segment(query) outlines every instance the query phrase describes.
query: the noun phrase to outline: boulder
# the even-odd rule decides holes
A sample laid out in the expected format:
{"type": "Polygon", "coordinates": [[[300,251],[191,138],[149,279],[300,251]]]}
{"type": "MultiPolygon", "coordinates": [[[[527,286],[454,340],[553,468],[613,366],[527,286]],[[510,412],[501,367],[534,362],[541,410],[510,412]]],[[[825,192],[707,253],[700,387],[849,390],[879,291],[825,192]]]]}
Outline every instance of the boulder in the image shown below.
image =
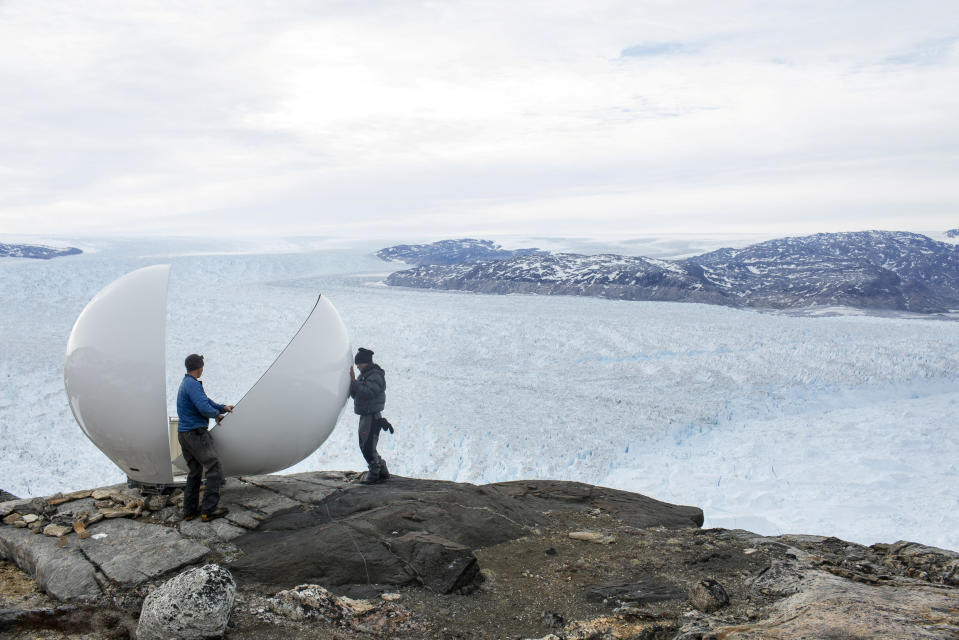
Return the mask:
{"type": "Polygon", "coordinates": [[[136,634],[137,640],[153,640],[215,638],[222,636],[226,629],[235,598],[236,585],[229,571],[214,563],[186,571],[163,584],[147,596],[143,603],[136,634]]]}
{"type": "Polygon", "coordinates": [[[723,585],[711,578],[707,578],[698,582],[691,591],[690,596],[690,603],[697,609],[705,613],[710,613],[730,604],[730,599],[723,585]]]}

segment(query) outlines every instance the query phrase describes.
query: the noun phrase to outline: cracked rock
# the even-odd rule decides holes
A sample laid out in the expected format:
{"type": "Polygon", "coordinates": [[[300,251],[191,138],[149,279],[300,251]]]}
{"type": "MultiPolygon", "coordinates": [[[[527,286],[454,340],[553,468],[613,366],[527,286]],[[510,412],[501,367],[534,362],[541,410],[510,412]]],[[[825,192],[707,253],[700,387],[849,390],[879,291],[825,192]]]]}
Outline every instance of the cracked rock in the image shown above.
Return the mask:
{"type": "Polygon", "coordinates": [[[80,548],[110,579],[122,584],[133,585],[200,560],[209,552],[209,548],[202,544],[183,538],[173,529],[159,525],[140,523],[123,519],[100,522],[92,532],[95,536],[79,541],[80,548]],[[97,538],[98,534],[106,534],[105,538],[97,538]]]}

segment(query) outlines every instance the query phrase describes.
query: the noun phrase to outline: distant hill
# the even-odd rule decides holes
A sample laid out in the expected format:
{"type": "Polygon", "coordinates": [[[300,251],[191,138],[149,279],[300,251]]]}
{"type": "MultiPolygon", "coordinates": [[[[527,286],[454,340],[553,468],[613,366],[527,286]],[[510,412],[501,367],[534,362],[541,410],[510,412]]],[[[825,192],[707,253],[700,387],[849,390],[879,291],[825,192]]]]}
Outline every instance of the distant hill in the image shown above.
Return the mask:
{"type": "Polygon", "coordinates": [[[30,258],[37,259],[48,259],[70,255],[82,254],[82,250],[72,247],[61,249],[40,245],[14,244],[8,244],[0,243],[0,257],[30,258]]]}
{"type": "Polygon", "coordinates": [[[664,260],[606,254],[594,256],[539,253],[457,264],[454,257],[391,274],[386,281],[388,285],[473,291],[485,293],[526,293],[594,296],[619,299],[698,302],[731,306],[784,309],[823,305],[833,305],[932,313],[959,307],[959,247],[914,233],[883,231],[823,234],[773,240],[738,249],[722,249],[683,260],[664,260]]]}
{"type": "Polygon", "coordinates": [[[400,261],[414,266],[429,265],[444,265],[481,262],[541,253],[546,253],[534,248],[511,250],[505,250],[499,245],[487,240],[468,239],[444,240],[428,244],[406,245],[399,245],[378,251],[376,255],[385,261],[400,261]]]}
{"type": "Polygon", "coordinates": [[[950,238],[954,238],[959,237],[959,229],[950,229],[945,232],[945,235],[950,238]]]}

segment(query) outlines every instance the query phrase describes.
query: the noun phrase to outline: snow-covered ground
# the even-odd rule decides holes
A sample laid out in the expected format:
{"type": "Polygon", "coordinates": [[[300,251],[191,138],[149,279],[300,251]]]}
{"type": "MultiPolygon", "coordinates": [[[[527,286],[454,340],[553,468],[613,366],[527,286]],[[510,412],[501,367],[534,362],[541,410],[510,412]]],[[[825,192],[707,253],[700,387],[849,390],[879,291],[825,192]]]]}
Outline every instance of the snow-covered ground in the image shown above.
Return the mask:
{"type": "MultiPolygon", "coordinates": [[[[75,317],[99,289],[135,267],[172,262],[167,341],[168,401],[171,410],[185,354],[195,351],[206,355],[205,385],[213,398],[234,403],[255,382],[301,325],[320,292],[332,300],[349,328],[355,346],[372,347],[389,380],[387,415],[397,427],[397,435],[381,437],[381,451],[394,473],[475,482],[549,477],[609,485],[704,508],[708,526],[741,527],[764,533],[793,532],[826,534],[867,543],[908,539],[959,550],[959,322],[864,316],[801,317],[689,304],[629,302],[574,297],[491,296],[386,288],[379,283],[395,267],[368,254],[381,245],[346,247],[317,240],[271,245],[272,254],[216,246],[206,256],[201,242],[74,243],[97,251],[52,261],[2,260],[0,271],[0,487],[24,497],[117,482],[124,477],[83,435],[70,413],[61,379],[65,343],[75,317]]],[[[291,470],[363,468],[349,408],[325,446],[291,470]]]]}

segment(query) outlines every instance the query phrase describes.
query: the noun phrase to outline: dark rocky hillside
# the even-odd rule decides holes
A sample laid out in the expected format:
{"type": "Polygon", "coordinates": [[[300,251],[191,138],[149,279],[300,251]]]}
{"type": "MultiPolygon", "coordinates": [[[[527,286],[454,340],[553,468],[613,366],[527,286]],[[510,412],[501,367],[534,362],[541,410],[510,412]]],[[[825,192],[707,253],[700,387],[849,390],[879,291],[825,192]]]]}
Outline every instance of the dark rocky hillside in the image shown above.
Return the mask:
{"type": "Polygon", "coordinates": [[[739,249],[723,249],[689,259],[705,269],[707,278],[727,288],[746,305],[783,308],[821,304],[838,304],[850,306],[928,312],[942,311],[959,302],[959,249],[953,245],[935,241],[923,235],[901,232],[868,231],[852,233],[820,234],[804,237],[778,239],[739,249]]]}
{"type": "Polygon", "coordinates": [[[48,259],[70,255],[82,254],[82,250],[74,247],[70,247],[63,249],[58,249],[40,245],[10,244],[0,243],[0,257],[12,257],[42,259],[48,259]]]}
{"type": "Polygon", "coordinates": [[[613,255],[533,254],[466,264],[436,263],[392,273],[386,283],[395,286],[462,290],[486,293],[528,293],[596,296],[616,299],[697,302],[743,307],[785,309],[824,305],[934,313],[959,307],[959,247],[917,234],[903,232],[873,231],[827,234],[772,240],[740,249],[723,249],[684,260],[664,260],[613,255]]]}
{"type": "Polygon", "coordinates": [[[530,254],[544,253],[537,249],[532,248],[513,250],[505,250],[499,245],[487,240],[460,239],[456,240],[445,240],[428,244],[408,245],[399,245],[378,251],[376,255],[385,261],[400,261],[414,266],[460,264],[503,259],[530,254]]]}

